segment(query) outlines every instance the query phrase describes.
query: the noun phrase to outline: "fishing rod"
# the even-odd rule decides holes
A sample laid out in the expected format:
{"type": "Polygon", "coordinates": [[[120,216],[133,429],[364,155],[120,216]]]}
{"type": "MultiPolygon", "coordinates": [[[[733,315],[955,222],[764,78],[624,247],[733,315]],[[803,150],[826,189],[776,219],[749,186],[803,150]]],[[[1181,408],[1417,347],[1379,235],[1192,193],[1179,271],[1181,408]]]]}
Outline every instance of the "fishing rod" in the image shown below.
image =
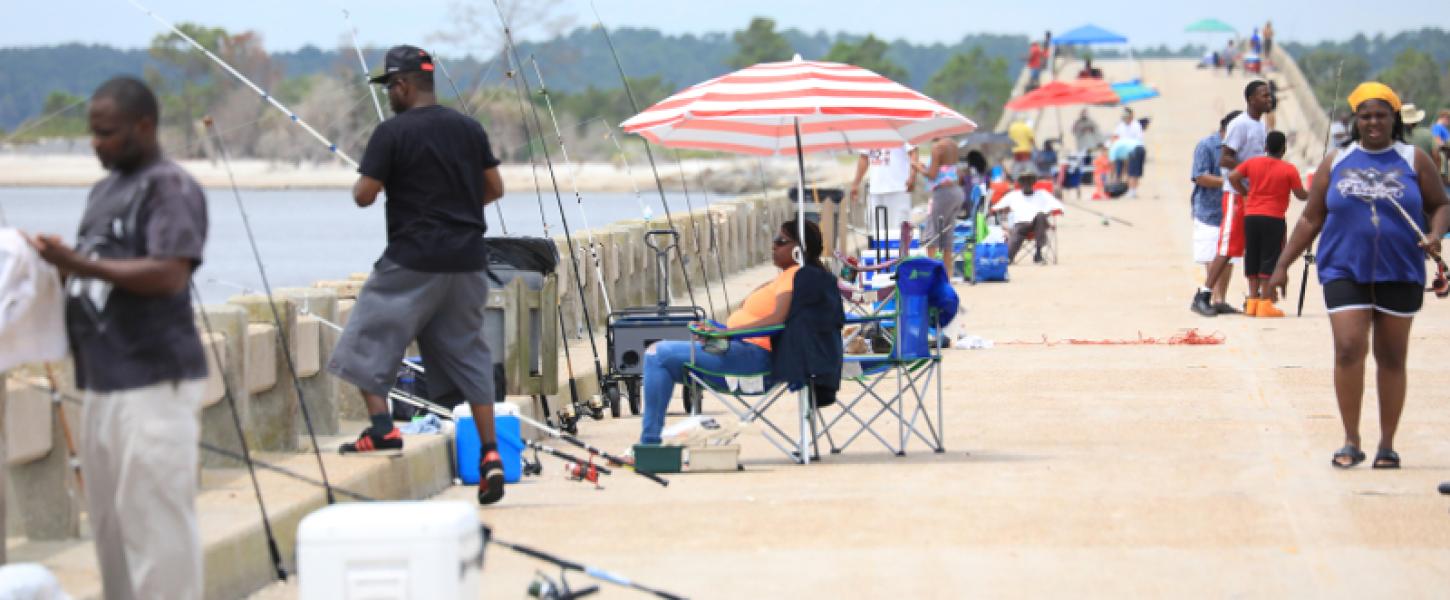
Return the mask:
{"type": "MultiPolygon", "coordinates": [[[[253,460],[240,418],[235,397],[232,393],[226,371],[226,363],[212,340],[216,335],[207,312],[202,304],[201,296],[193,278],[187,281],[198,308],[199,315],[209,338],[206,342],[212,353],[212,357],[221,373],[223,393],[228,406],[241,451],[241,459],[246,465],[259,509],[270,556],[278,580],[287,581],[287,575],[271,524],[257,477],[253,460]]],[[[331,493],[331,486],[323,485],[327,489],[330,503],[331,493]]],[[[211,445],[201,442],[203,447],[211,445]]]]}
{"type": "MultiPolygon", "coordinates": [[[[1296,317],[1302,317],[1309,271],[1315,260],[1315,256],[1313,252],[1313,240],[1311,239],[1305,250],[1304,257],[1305,261],[1301,275],[1301,284],[1297,301],[1296,317]]],[[[1334,120],[1334,116],[1338,105],[1332,104],[1327,122],[1320,160],[1322,165],[1323,157],[1327,155],[1331,137],[1330,133],[1334,120]]],[[[1343,59],[1336,68],[1336,78],[1334,92],[1331,98],[1338,98],[1342,77],[1343,59]]],[[[1330,173],[1325,173],[1321,176],[1328,177],[1330,173]]]]}
{"type": "MultiPolygon", "coordinates": [[[[446,80],[449,84],[465,114],[471,118],[476,119],[475,112],[452,78],[448,70],[439,56],[435,53],[432,57],[433,61],[439,68],[446,80]]],[[[502,197],[499,200],[492,203],[495,207],[498,221],[505,237],[509,235],[501,205],[502,197]]]]}
{"type": "Polygon", "coordinates": [[[334,504],[335,500],[321,455],[315,430],[292,352],[292,347],[279,311],[276,306],[276,301],[250,223],[230,162],[228,152],[222,138],[216,131],[213,119],[209,116],[203,119],[203,124],[212,135],[223,165],[228,175],[233,194],[258,271],[286,366],[290,374],[300,410],[324,486],[328,504],[334,504]]]}
{"type": "MultiPolygon", "coordinates": [[[[1439,298],[1450,296],[1450,279],[1447,279],[1447,265],[1439,254],[1425,249],[1426,254],[1437,264],[1437,273],[1433,280],[1430,290],[1439,298]]],[[[1416,234],[1422,245],[1429,245],[1429,240],[1423,231],[1399,202],[1389,197],[1389,203],[1394,206],[1410,228],[1416,234]]]]}
{"type": "MultiPolygon", "coordinates": [[[[633,113],[639,114],[640,109],[619,56],[606,27],[603,23],[596,6],[591,0],[591,8],[611,54],[633,113]]],[[[672,230],[678,230],[675,225],[670,207],[652,150],[648,140],[641,136],[639,138],[646,154],[665,213],[667,223],[672,230]]],[[[679,262],[686,290],[691,306],[698,306],[688,271],[686,267],[682,250],[675,244],[675,256],[679,262]]]]}
{"type": "Polygon", "coordinates": [[[606,136],[613,144],[625,168],[630,184],[645,220],[648,221],[652,219],[652,211],[642,197],[642,193],[635,180],[635,177],[628,157],[615,135],[613,126],[606,123],[606,136]]]}
{"type": "Polygon", "coordinates": [[[162,25],[203,54],[227,72],[247,86],[301,127],[314,138],[328,148],[329,151],[355,169],[360,165],[331,141],[316,130],[274,97],[209,50],[168,21],[134,0],[127,0],[130,4],[162,25]]]}
{"type": "MultiPolygon", "coordinates": [[[[577,431],[577,422],[581,408],[585,406],[581,401],[574,369],[565,319],[562,313],[562,294],[555,298],[556,315],[561,345],[563,351],[570,395],[570,402],[560,409],[558,417],[562,428],[577,431]]],[[[539,177],[533,145],[534,136],[530,132],[527,114],[524,108],[525,91],[519,82],[522,77],[515,69],[506,67],[505,78],[513,81],[519,118],[524,130],[524,137],[527,143],[531,171],[544,237],[551,240],[550,225],[545,209],[542,185],[539,177]]],[[[546,396],[539,395],[546,421],[550,413],[546,396]]],[[[512,59],[504,52],[505,59],[509,67],[513,65],[512,59]]],[[[555,255],[556,263],[560,261],[555,243],[555,255]]],[[[541,146],[544,140],[541,134],[539,138],[541,146]]]]}
{"type": "Polygon", "coordinates": [[[76,484],[76,488],[83,496],[85,492],[84,480],[81,468],[82,466],[67,415],[64,409],[60,395],[60,389],[50,364],[44,362],[43,367],[50,389],[50,398],[62,430],[68,456],[68,463],[72,471],[76,484]]]}
{"type": "Polygon", "coordinates": [[[582,205],[582,198],[577,183],[577,167],[569,157],[565,140],[552,104],[552,100],[537,60],[532,54],[530,60],[534,68],[539,84],[539,93],[543,98],[557,137],[557,141],[565,168],[569,174],[570,184],[576,200],[576,207],[581,217],[587,237],[588,248],[606,314],[613,312],[603,272],[602,264],[598,249],[587,214],[582,205]]]}
{"type": "Polygon", "coordinates": [[[714,255],[717,267],[717,274],[721,287],[727,314],[731,309],[732,305],[728,293],[728,288],[725,282],[725,275],[723,261],[717,239],[715,214],[710,209],[710,203],[708,187],[705,181],[705,175],[701,173],[701,188],[705,204],[705,214],[709,223],[709,252],[714,255]]]}
{"type": "Polygon", "coordinates": [[[1060,199],[1064,204],[1069,205],[1077,209],[1099,217],[1105,220],[1110,220],[1130,227],[1134,227],[1133,223],[1118,217],[1097,211],[1067,199],[1060,199]]]}
{"type": "MultiPolygon", "coordinates": [[[[575,446],[591,454],[596,455],[617,466],[631,466],[630,462],[590,444],[575,436],[556,430],[525,415],[516,415],[520,421],[550,436],[575,446]]],[[[634,470],[634,472],[662,486],[668,486],[669,482],[655,474],[647,471],[634,470]]]]}
{"type": "MultiPolygon", "coordinates": [[[[570,262],[575,286],[578,293],[580,308],[589,340],[589,345],[593,358],[598,391],[605,389],[604,380],[604,373],[595,339],[584,283],[579,266],[579,259],[565,213],[557,179],[547,144],[541,144],[542,149],[565,235],[565,239],[570,255],[570,262]]],[[[522,68],[522,63],[512,36],[512,32],[499,0],[493,0],[502,26],[506,44],[506,51],[510,53],[511,63],[515,71],[522,68]]],[[[590,415],[596,419],[603,419],[603,401],[597,393],[589,400],[590,415]]],[[[530,102],[532,116],[536,130],[542,132],[543,127],[537,106],[530,102]]],[[[518,82],[527,96],[532,97],[532,93],[526,76],[519,72],[518,82]]],[[[573,391],[573,378],[571,373],[571,391],[573,391]]]]}
{"type": "Polygon", "coordinates": [[[564,461],[569,465],[566,469],[565,474],[570,480],[592,483],[598,489],[603,489],[599,482],[600,475],[612,475],[613,471],[606,466],[594,464],[591,460],[585,460],[549,446],[530,440],[523,440],[526,446],[536,451],[544,453],[564,461]]]}
{"type": "Polygon", "coordinates": [[[347,9],[344,0],[341,4],[345,22],[349,30],[357,58],[360,65],[364,86],[368,91],[374,105],[379,122],[385,121],[386,119],[378,97],[376,88],[371,84],[371,75],[358,40],[356,26],[350,21],[350,14],[347,9]]]}
{"type": "Polygon", "coordinates": [[[684,600],[683,597],[644,585],[612,572],[588,565],[567,560],[530,547],[503,541],[493,537],[491,531],[487,526],[482,526],[484,540],[527,556],[555,565],[564,571],[576,571],[598,580],[633,589],[669,600],[684,600]]]}
{"type": "MultiPolygon", "coordinates": [[[[678,152],[672,152],[680,175],[680,179],[686,202],[687,215],[691,229],[691,239],[694,250],[695,258],[699,259],[701,255],[700,238],[697,221],[696,221],[690,195],[687,177],[683,168],[683,162],[679,156],[678,152]]],[[[713,294],[710,287],[704,260],[697,260],[710,310],[711,317],[718,320],[718,316],[713,300],[713,294]]],[[[682,261],[681,267],[683,272],[686,268],[682,261]]],[[[722,286],[724,285],[722,276],[722,286]]]]}

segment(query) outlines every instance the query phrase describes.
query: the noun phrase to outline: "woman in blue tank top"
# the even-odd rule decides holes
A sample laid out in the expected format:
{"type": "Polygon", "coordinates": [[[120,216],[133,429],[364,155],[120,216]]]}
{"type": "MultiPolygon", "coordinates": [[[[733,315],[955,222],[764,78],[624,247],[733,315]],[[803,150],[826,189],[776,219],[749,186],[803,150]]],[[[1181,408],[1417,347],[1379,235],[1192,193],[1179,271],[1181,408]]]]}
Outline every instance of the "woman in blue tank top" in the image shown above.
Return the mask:
{"type": "Polygon", "coordinates": [[[1400,461],[1393,442],[1406,395],[1406,360],[1412,320],[1424,301],[1426,251],[1439,255],[1440,241],[1450,227],[1450,207],[1430,156],[1404,142],[1405,128],[1399,114],[1401,102],[1391,88],[1370,81],[1357,87],[1348,99],[1354,113],[1350,143],[1326,156],[1316,172],[1307,204],[1270,279],[1270,297],[1275,300],[1288,281],[1288,269],[1322,232],[1317,269],[1329,315],[1335,351],[1334,382],[1346,443],[1333,455],[1332,466],[1347,469],[1365,460],[1359,432],[1366,355],[1369,350],[1372,331],[1377,368],[1377,387],[1382,431],[1373,467],[1398,469],[1400,461]],[[1426,232],[1429,241],[1422,243],[1419,232],[1426,232]]]}

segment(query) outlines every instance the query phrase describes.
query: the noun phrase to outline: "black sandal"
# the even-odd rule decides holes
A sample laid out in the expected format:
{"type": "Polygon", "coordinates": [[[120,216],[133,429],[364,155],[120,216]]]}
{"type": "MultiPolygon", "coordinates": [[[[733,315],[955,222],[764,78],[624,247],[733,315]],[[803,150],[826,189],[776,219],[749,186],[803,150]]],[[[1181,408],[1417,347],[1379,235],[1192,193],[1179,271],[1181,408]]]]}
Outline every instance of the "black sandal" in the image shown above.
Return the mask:
{"type": "Polygon", "coordinates": [[[1389,449],[1378,450],[1371,468],[1378,469],[1400,469],[1400,458],[1396,451],[1389,449]]]}
{"type": "Polygon", "coordinates": [[[1347,444],[1334,453],[1331,463],[1335,468],[1346,469],[1356,466],[1365,460],[1366,456],[1363,451],[1351,444],[1347,444]],[[1341,459],[1348,459],[1348,462],[1341,462],[1341,459]]]}

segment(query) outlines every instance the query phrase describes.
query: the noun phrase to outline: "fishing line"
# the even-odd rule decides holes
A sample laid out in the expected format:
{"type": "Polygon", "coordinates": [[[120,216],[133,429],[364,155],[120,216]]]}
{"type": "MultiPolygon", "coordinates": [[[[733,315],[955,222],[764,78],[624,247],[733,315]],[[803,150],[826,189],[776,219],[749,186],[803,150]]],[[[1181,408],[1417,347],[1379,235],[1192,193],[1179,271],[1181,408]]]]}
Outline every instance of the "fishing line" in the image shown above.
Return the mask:
{"type": "MultiPolygon", "coordinates": [[[[643,199],[641,191],[636,182],[634,174],[628,157],[614,133],[614,128],[611,126],[606,126],[606,137],[613,143],[622,162],[626,170],[630,185],[634,193],[644,219],[648,221],[652,219],[652,211],[643,199]]],[[[603,119],[603,117],[598,117],[595,119],[603,119]]]]}
{"type": "Polygon", "coordinates": [[[22,133],[38,126],[62,114],[88,102],[90,98],[82,98],[64,107],[50,113],[41,116],[36,120],[24,125],[7,135],[0,143],[7,143],[15,139],[22,133]]]}
{"type": "Polygon", "coordinates": [[[543,97],[557,137],[557,141],[565,168],[568,172],[572,190],[576,200],[576,206],[584,226],[587,238],[589,252],[606,313],[613,312],[603,272],[601,260],[598,251],[598,245],[592,233],[592,228],[582,204],[582,198],[577,183],[577,167],[569,157],[563,134],[553,107],[551,97],[536,58],[531,55],[530,59],[539,82],[539,93],[543,97]]]}
{"type": "Polygon", "coordinates": [[[202,121],[208,130],[212,133],[224,167],[227,172],[237,207],[256,263],[286,365],[291,376],[298,402],[326,492],[328,505],[336,502],[331,488],[320,452],[320,448],[292,353],[290,341],[279,313],[276,307],[276,301],[250,224],[249,217],[243,202],[230,164],[229,155],[221,137],[216,132],[213,120],[209,116],[202,121]]]}
{"type": "Polygon", "coordinates": [[[351,167],[358,168],[358,163],[327,138],[321,134],[278,100],[198,42],[183,32],[170,22],[161,17],[135,0],[127,0],[130,4],[162,25],[189,44],[262,97],[267,102],[288,116],[290,120],[301,127],[351,167]]]}
{"type": "MultiPolygon", "coordinates": [[[[610,52],[633,112],[638,114],[640,110],[619,56],[606,27],[603,23],[596,6],[591,0],[591,8],[610,52]]],[[[674,223],[672,213],[649,141],[641,136],[639,138],[644,149],[652,172],[665,214],[670,229],[678,231],[674,223]]],[[[687,294],[691,305],[698,306],[688,271],[686,267],[682,250],[675,244],[675,253],[680,266],[687,294]]]]}
{"type": "MultiPolygon", "coordinates": [[[[1297,302],[1296,317],[1302,317],[1309,270],[1315,262],[1315,256],[1313,252],[1313,239],[1312,237],[1304,252],[1305,263],[1301,275],[1301,285],[1297,302]]],[[[1322,165],[1323,157],[1327,156],[1329,144],[1331,139],[1331,132],[1337,105],[1331,104],[1331,109],[1327,120],[1320,160],[1322,165]]],[[[1338,98],[1342,76],[1343,60],[1341,60],[1336,71],[1336,78],[1333,98],[1338,98]]],[[[1330,173],[1325,173],[1321,176],[1328,178],[1332,172],[1332,168],[1330,173]]],[[[1376,234],[1378,237],[1378,225],[1376,216],[1376,234]]],[[[1327,178],[1326,184],[1331,181],[1327,178]]],[[[1373,204],[1370,208],[1373,212],[1373,204]]]]}
{"type": "MultiPolygon", "coordinates": [[[[563,206],[562,196],[559,189],[557,178],[547,144],[540,144],[553,188],[570,256],[570,262],[579,299],[581,312],[589,340],[589,346],[594,359],[595,375],[599,391],[604,389],[604,371],[601,364],[593,330],[583,279],[579,266],[579,257],[575,248],[572,235],[563,206]]],[[[508,23],[499,0],[494,0],[506,41],[506,50],[510,53],[511,65],[515,72],[523,66],[512,36],[512,31],[508,23]]],[[[531,104],[531,112],[536,130],[542,132],[543,127],[537,106],[531,104]]],[[[518,81],[526,95],[531,97],[532,93],[526,78],[522,73],[518,73],[518,81]]],[[[596,414],[602,416],[602,407],[596,414]]]]}
{"type": "MultiPolygon", "coordinates": [[[[201,297],[194,280],[189,278],[188,285],[198,307],[197,311],[209,338],[206,344],[211,349],[212,357],[221,373],[223,394],[228,406],[241,450],[240,458],[246,465],[259,509],[270,556],[278,580],[287,581],[287,575],[267,511],[239,414],[239,410],[226,373],[226,363],[212,340],[216,335],[207,312],[202,305],[201,297]]],[[[210,446],[203,441],[202,446],[210,446]]]]}
{"type": "MultiPolygon", "coordinates": [[[[460,105],[464,112],[468,117],[476,119],[474,111],[464,96],[460,91],[441,59],[435,53],[432,57],[433,61],[438,67],[453,91],[460,105]]],[[[508,236],[509,234],[501,206],[502,198],[497,199],[499,200],[492,203],[495,207],[498,221],[504,236],[508,236]]]]}
{"type": "Polygon", "coordinates": [[[708,188],[705,181],[705,175],[701,173],[701,190],[705,204],[704,210],[709,223],[709,252],[714,255],[717,267],[717,276],[721,286],[726,309],[728,314],[732,305],[728,295],[728,289],[726,285],[723,261],[717,239],[715,214],[710,209],[710,202],[708,188]]]}
{"type": "MultiPolygon", "coordinates": [[[[711,317],[718,320],[718,315],[713,300],[713,295],[708,280],[708,274],[705,267],[705,261],[701,260],[700,236],[692,205],[687,177],[683,168],[683,163],[678,152],[672,152],[675,161],[680,174],[680,180],[686,202],[687,216],[691,227],[692,243],[697,264],[701,274],[710,311],[711,317]]],[[[685,272],[686,268],[682,258],[681,270],[685,272]]]]}
{"type": "Polygon", "coordinates": [[[349,29],[351,38],[361,70],[364,86],[368,91],[374,105],[379,122],[386,120],[376,90],[370,81],[371,75],[358,40],[356,26],[350,21],[350,14],[345,5],[345,1],[340,3],[345,22],[349,29]]]}

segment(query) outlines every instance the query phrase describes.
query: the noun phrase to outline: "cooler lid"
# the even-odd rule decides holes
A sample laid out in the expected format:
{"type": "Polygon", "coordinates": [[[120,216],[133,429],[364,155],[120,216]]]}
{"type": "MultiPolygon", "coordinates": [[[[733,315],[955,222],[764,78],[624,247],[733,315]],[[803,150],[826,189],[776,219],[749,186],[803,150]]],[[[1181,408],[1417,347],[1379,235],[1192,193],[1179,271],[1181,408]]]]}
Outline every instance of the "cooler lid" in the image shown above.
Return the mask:
{"type": "Polygon", "coordinates": [[[451,539],[466,531],[478,532],[481,524],[474,506],[468,502],[450,501],[400,501],[396,502],[362,502],[337,504],[325,507],[311,513],[302,520],[298,529],[298,542],[337,541],[422,540],[451,539]]]}

